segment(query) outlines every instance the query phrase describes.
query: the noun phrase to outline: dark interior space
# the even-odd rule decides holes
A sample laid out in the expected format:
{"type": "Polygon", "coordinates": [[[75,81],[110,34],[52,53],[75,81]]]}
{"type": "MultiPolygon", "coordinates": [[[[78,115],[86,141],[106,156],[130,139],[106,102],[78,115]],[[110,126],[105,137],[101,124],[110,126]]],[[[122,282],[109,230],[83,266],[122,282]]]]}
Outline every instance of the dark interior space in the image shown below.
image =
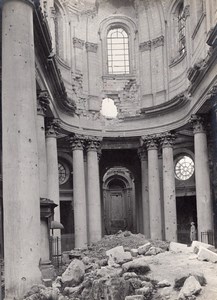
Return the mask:
{"type": "Polygon", "coordinates": [[[188,244],[190,244],[190,230],[191,222],[194,222],[197,229],[197,218],[196,201],[196,197],[194,196],[184,196],[182,197],[178,197],[176,198],[177,218],[177,230],[178,242],[188,244]]]}

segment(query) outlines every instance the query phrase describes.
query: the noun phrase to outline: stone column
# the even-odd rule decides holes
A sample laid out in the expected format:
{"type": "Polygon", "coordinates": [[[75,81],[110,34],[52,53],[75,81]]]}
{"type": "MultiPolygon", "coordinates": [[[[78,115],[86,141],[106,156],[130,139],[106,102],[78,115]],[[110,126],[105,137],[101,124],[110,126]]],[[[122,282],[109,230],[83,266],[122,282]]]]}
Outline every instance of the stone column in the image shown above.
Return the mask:
{"type": "Polygon", "coordinates": [[[176,204],[175,181],[174,171],[173,150],[173,144],[175,137],[172,133],[168,133],[163,135],[161,139],[162,150],[163,164],[163,183],[164,205],[164,212],[165,234],[165,239],[168,241],[177,241],[177,225],[176,204]]]}
{"type": "Polygon", "coordinates": [[[150,233],[151,239],[162,239],[162,227],[161,208],[160,185],[159,171],[158,158],[158,141],[156,137],[154,136],[149,136],[143,139],[147,148],[148,154],[148,181],[149,197],[150,219],[150,233]]]}
{"type": "Polygon", "coordinates": [[[73,190],[74,212],[74,216],[75,238],[75,248],[82,248],[87,246],[87,219],[86,196],[85,185],[84,162],[84,156],[83,152],[84,148],[84,140],[82,136],[76,136],[71,139],[71,146],[73,154],[73,190]]]}
{"type": "MultiPolygon", "coordinates": [[[[40,198],[47,198],[47,157],[46,153],[45,130],[45,114],[46,108],[49,103],[49,99],[47,91],[41,91],[37,97],[37,135],[38,143],[39,165],[39,188],[40,198]]],[[[41,240],[40,244],[41,256],[42,263],[49,261],[49,254],[50,256],[49,247],[49,232],[47,219],[41,217],[41,224],[40,222],[41,230],[41,240]]]]}
{"type": "Polygon", "coordinates": [[[191,122],[193,126],[194,138],[195,163],[195,170],[196,190],[197,212],[198,235],[198,239],[201,240],[201,232],[205,232],[213,229],[213,223],[212,204],[210,182],[210,178],[208,158],[207,138],[204,126],[204,122],[203,118],[199,116],[193,115],[191,118],[191,122]]]}
{"type": "Polygon", "coordinates": [[[12,0],[10,1],[4,1],[2,12],[2,100],[3,164],[4,234],[5,290],[5,299],[23,299],[23,295],[32,285],[40,282],[41,273],[39,269],[40,251],[40,213],[39,180],[36,115],[36,95],[35,62],[33,30],[33,6],[32,1],[27,1],[12,0]]]}
{"type": "MultiPolygon", "coordinates": [[[[53,119],[53,120],[49,122],[47,126],[46,137],[47,162],[47,198],[51,200],[57,205],[58,205],[55,209],[54,215],[54,219],[55,221],[60,222],[60,210],[59,189],[59,180],[58,163],[57,142],[57,131],[59,126],[58,121],[57,119],[53,119]]],[[[55,229],[54,233],[58,235],[60,234],[55,229]]]]}
{"type": "Polygon", "coordinates": [[[148,163],[147,152],[145,148],[143,147],[142,147],[138,150],[138,154],[140,158],[141,162],[141,173],[142,193],[142,201],[143,221],[143,231],[146,238],[150,238],[150,224],[149,205],[148,185],[148,163]]]}
{"type": "Polygon", "coordinates": [[[102,235],[101,212],[101,203],[100,190],[99,173],[98,152],[100,145],[100,140],[96,138],[88,140],[87,147],[87,183],[88,217],[88,230],[89,242],[92,243],[98,242],[101,239],[102,235]]]}

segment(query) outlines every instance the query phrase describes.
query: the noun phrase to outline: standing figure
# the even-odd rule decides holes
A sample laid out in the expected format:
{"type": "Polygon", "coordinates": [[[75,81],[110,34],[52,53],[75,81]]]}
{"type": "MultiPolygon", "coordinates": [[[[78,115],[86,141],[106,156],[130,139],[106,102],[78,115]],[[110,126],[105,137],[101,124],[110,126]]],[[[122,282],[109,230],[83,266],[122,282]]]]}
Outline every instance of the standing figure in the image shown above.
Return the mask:
{"type": "Polygon", "coordinates": [[[190,238],[191,242],[195,240],[196,240],[196,228],[194,222],[191,222],[190,233],[190,238]]]}

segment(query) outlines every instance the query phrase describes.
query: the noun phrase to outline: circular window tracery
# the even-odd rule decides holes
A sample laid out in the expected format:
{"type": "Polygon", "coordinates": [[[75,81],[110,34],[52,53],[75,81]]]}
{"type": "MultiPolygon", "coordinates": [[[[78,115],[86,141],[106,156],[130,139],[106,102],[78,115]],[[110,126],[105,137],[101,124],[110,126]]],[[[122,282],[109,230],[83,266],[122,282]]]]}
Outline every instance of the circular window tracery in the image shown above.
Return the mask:
{"type": "Polygon", "coordinates": [[[59,184],[61,185],[63,184],[68,180],[69,176],[69,171],[67,167],[63,164],[59,162],[58,164],[59,178],[59,184]]]}
{"type": "Polygon", "coordinates": [[[178,180],[186,180],[190,178],[193,175],[194,171],[194,162],[191,157],[185,155],[181,157],[180,157],[177,162],[175,166],[175,175],[178,180]]]}

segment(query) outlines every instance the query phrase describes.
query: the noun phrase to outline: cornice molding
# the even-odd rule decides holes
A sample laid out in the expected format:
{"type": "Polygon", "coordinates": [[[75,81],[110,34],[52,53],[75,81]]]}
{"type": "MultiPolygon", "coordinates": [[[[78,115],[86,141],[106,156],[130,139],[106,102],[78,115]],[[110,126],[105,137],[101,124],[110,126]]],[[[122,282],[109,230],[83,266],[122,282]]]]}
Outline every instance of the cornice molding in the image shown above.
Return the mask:
{"type": "Polygon", "coordinates": [[[156,115],[160,113],[163,114],[165,114],[169,112],[177,110],[182,107],[188,104],[190,100],[186,95],[186,92],[182,92],[170,100],[161,104],[141,109],[141,113],[147,115],[156,115]]]}

